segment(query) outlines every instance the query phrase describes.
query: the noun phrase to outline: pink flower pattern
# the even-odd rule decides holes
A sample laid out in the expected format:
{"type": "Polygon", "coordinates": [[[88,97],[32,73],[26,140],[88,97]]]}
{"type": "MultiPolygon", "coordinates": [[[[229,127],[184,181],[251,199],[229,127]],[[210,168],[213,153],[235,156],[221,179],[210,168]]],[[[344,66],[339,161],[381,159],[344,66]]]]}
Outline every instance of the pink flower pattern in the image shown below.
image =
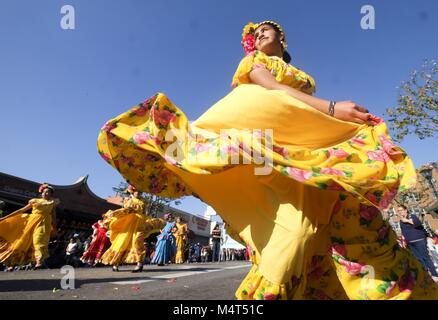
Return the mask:
{"type": "Polygon", "coordinates": [[[307,180],[309,180],[312,175],[312,173],[311,171],[307,171],[300,169],[288,167],[287,170],[288,175],[298,181],[303,182],[307,180]]]}
{"type": "Polygon", "coordinates": [[[198,153],[204,152],[209,150],[211,149],[211,145],[206,143],[197,143],[195,146],[195,151],[198,153]]]}
{"type": "Polygon", "coordinates": [[[321,168],[319,173],[331,175],[343,176],[347,175],[344,172],[338,169],[332,168],[321,168]]]}
{"type": "Polygon", "coordinates": [[[342,191],[345,189],[342,186],[335,182],[331,183],[331,184],[327,186],[327,190],[342,191]]]}
{"type": "Polygon", "coordinates": [[[395,281],[391,281],[390,284],[386,290],[385,293],[388,296],[390,296],[393,291],[397,286],[397,282],[395,281]]]}
{"type": "Polygon", "coordinates": [[[378,206],[384,209],[388,208],[394,198],[397,194],[398,190],[398,187],[395,187],[390,190],[384,193],[381,200],[378,206]]]}
{"type": "Polygon", "coordinates": [[[341,244],[334,244],[330,247],[331,251],[331,255],[333,256],[344,257],[347,255],[347,251],[345,246],[341,244]]]}
{"type": "Polygon", "coordinates": [[[415,275],[415,274],[413,271],[409,270],[407,270],[405,274],[399,279],[398,284],[400,292],[412,292],[416,284],[415,275]]]}
{"type": "Polygon", "coordinates": [[[221,146],[220,151],[229,155],[234,155],[239,153],[239,148],[231,144],[227,144],[229,145],[221,146]]]}
{"type": "Polygon", "coordinates": [[[338,263],[339,263],[344,267],[346,272],[351,275],[365,274],[367,272],[366,267],[367,266],[354,262],[348,261],[342,258],[338,259],[338,263]]]}
{"type": "Polygon", "coordinates": [[[108,162],[110,162],[111,158],[108,154],[104,154],[102,153],[101,155],[104,160],[108,162]]]}
{"type": "Polygon", "coordinates": [[[149,141],[148,140],[152,139],[149,133],[142,131],[137,133],[133,136],[133,140],[138,144],[145,144],[149,141]]]}
{"type": "Polygon", "coordinates": [[[349,140],[354,144],[357,144],[362,147],[366,145],[364,144],[366,144],[364,140],[360,138],[355,137],[349,140]]]}
{"type": "Polygon", "coordinates": [[[387,237],[389,233],[389,229],[388,225],[384,224],[378,231],[378,236],[377,241],[381,241],[387,238],[387,237]]]}
{"type": "Polygon", "coordinates": [[[323,300],[332,300],[325,292],[319,289],[315,289],[314,294],[318,299],[323,300]]]}
{"type": "Polygon", "coordinates": [[[360,217],[364,219],[365,221],[370,222],[377,217],[379,213],[378,209],[373,206],[368,206],[361,204],[360,205],[360,209],[359,211],[360,217]]]}
{"type": "Polygon", "coordinates": [[[176,115],[173,113],[167,110],[159,110],[154,106],[152,109],[152,114],[154,121],[156,125],[166,126],[170,125],[168,124],[176,120],[176,115]]]}
{"type": "Polygon", "coordinates": [[[111,123],[113,122],[109,122],[105,124],[101,129],[102,131],[110,133],[109,132],[118,126],[115,125],[117,124],[111,123]]]}
{"type": "Polygon", "coordinates": [[[264,293],[263,298],[263,300],[275,300],[277,299],[277,295],[267,292],[268,293],[264,293]]]}
{"type": "Polygon", "coordinates": [[[329,152],[329,156],[332,157],[340,158],[340,159],[348,157],[350,155],[345,150],[341,149],[329,149],[328,152],[329,152]]]}
{"type": "Polygon", "coordinates": [[[312,270],[309,274],[310,277],[317,280],[321,278],[323,276],[324,272],[324,271],[321,264],[321,258],[318,256],[314,256],[312,257],[311,266],[311,270],[312,270]]]}
{"type": "Polygon", "coordinates": [[[367,151],[367,155],[370,160],[378,161],[380,162],[387,163],[391,161],[390,157],[388,155],[385,151],[381,150],[376,150],[378,151],[367,151]]]}
{"type": "Polygon", "coordinates": [[[390,140],[388,139],[386,135],[381,134],[378,138],[382,144],[383,148],[384,151],[392,158],[397,155],[403,154],[403,151],[398,147],[390,140]]]}
{"type": "Polygon", "coordinates": [[[274,152],[279,154],[286,158],[288,156],[288,152],[286,148],[281,147],[277,146],[275,146],[274,144],[273,149],[274,152]]]}
{"type": "Polygon", "coordinates": [[[136,108],[132,111],[135,115],[140,117],[145,115],[147,113],[148,109],[143,106],[136,108]]]}

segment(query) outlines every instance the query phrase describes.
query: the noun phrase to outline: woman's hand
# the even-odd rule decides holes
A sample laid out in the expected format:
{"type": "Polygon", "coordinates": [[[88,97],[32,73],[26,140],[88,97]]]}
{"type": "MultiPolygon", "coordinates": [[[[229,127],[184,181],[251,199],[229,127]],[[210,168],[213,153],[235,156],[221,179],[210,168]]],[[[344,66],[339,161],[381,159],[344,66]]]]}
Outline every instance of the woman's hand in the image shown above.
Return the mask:
{"type": "Polygon", "coordinates": [[[404,218],[400,218],[401,221],[405,223],[408,223],[413,225],[414,224],[412,220],[410,219],[404,218]]]}
{"type": "Polygon", "coordinates": [[[366,124],[370,119],[370,115],[367,109],[351,101],[341,101],[337,102],[334,108],[334,117],[340,120],[352,122],[360,124],[366,124]]]}

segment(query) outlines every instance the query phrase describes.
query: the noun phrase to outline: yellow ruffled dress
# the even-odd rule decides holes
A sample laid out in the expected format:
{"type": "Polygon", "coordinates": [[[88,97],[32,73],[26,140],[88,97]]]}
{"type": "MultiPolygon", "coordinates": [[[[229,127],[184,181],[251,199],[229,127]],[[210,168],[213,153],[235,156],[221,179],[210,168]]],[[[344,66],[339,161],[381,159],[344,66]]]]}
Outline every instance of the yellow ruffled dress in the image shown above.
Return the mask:
{"type": "Polygon", "coordinates": [[[98,137],[98,150],[102,157],[138,189],[166,197],[175,198],[187,195],[197,196],[214,208],[247,245],[252,247],[254,266],[235,293],[238,299],[438,299],[438,288],[410,252],[399,247],[394,232],[382,218],[379,209],[386,208],[397,192],[413,187],[416,182],[415,168],[403,149],[392,143],[383,120],[375,126],[341,121],[325,114],[280,90],[269,90],[251,83],[248,74],[255,68],[267,68],[277,80],[311,95],[315,90],[315,80],[303,71],[278,58],[256,51],[242,60],[233,78],[233,90],[192,123],[165,95],[160,93],[106,123],[98,137]]]}
{"type": "Polygon", "coordinates": [[[52,229],[52,214],[56,207],[59,203],[59,199],[47,200],[40,198],[36,198],[28,201],[32,206],[32,210],[30,214],[20,214],[5,218],[4,220],[0,221],[0,262],[8,266],[18,266],[27,264],[31,262],[43,261],[49,257],[48,246],[52,229]]]}
{"type": "Polygon", "coordinates": [[[157,233],[164,227],[165,223],[164,219],[154,218],[145,215],[145,201],[134,197],[131,197],[124,202],[124,207],[120,209],[112,211],[104,215],[103,225],[109,230],[110,234],[111,247],[102,255],[101,262],[108,265],[120,265],[124,263],[128,264],[135,263],[140,263],[144,261],[146,250],[144,240],[153,233],[157,233]]]}

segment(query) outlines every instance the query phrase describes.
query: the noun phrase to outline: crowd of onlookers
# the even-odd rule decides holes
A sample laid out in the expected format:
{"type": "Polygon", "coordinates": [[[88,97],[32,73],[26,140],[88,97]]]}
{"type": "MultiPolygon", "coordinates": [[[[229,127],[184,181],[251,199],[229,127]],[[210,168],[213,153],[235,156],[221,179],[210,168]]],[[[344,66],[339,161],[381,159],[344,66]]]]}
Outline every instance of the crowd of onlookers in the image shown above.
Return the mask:
{"type": "Polygon", "coordinates": [[[220,250],[219,259],[213,259],[212,249],[210,245],[203,246],[198,243],[194,244],[190,244],[186,253],[187,263],[197,263],[214,262],[221,261],[219,262],[230,261],[245,260],[249,260],[249,255],[246,249],[241,249],[223,248],[220,250]]]}

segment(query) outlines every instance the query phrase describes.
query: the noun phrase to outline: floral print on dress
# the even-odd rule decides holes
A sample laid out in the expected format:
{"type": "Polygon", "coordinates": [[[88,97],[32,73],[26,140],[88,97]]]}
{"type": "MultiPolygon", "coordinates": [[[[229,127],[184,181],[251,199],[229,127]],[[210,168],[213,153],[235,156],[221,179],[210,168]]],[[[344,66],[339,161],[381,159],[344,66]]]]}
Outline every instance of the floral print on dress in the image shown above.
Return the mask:
{"type": "Polygon", "coordinates": [[[250,83],[249,74],[252,70],[259,68],[265,68],[273,75],[278,82],[292,87],[303,92],[310,94],[314,93],[316,91],[315,87],[316,87],[314,79],[308,74],[292,65],[285,63],[281,58],[274,56],[269,56],[261,51],[256,50],[244,57],[238,67],[232,81],[232,88],[234,88],[241,84],[250,83]]]}

